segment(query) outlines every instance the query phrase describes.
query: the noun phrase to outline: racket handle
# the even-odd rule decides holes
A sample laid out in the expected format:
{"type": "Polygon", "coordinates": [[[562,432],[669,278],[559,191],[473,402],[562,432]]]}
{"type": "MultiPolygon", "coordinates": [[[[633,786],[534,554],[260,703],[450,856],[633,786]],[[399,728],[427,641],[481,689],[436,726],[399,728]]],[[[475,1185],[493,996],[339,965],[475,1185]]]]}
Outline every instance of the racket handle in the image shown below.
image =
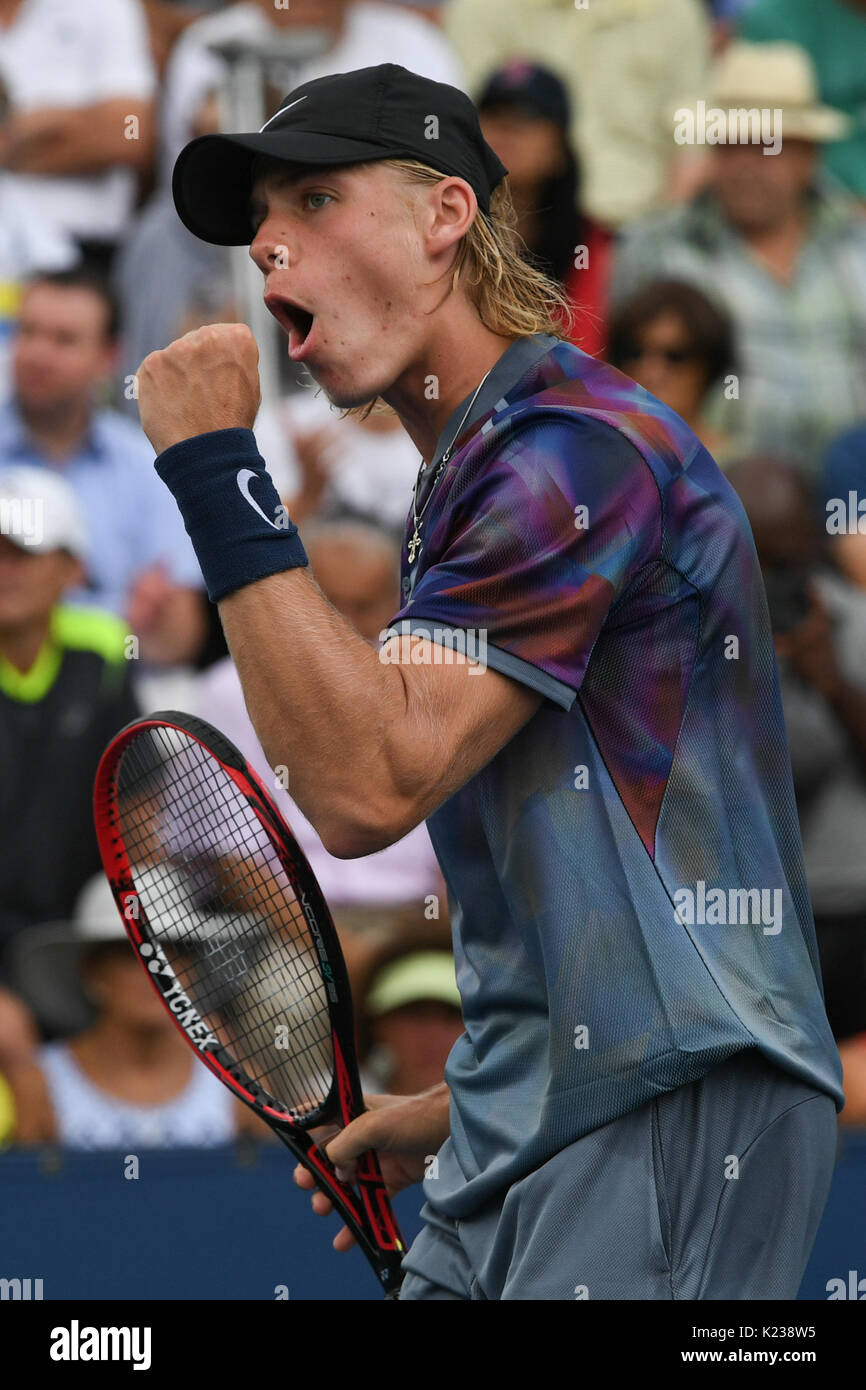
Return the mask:
{"type": "Polygon", "coordinates": [[[364,1213],[358,1211],[357,1193],[339,1179],[334,1168],[323,1149],[306,1135],[308,1146],[299,1144],[297,1135],[293,1143],[281,1129],[275,1129],[278,1135],[301,1163],[319,1180],[325,1172],[329,1180],[328,1185],[319,1184],[355,1238],[380,1281],[386,1295],[398,1295],[403,1276],[401,1264],[406,1245],[390,1210],[384,1183],[375,1154],[369,1151],[358,1159],[358,1182],[364,1213]],[[385,1215],[390,1220],[383,1220],[383,1205],[385,1215]]]}
{"type": "Polygon", "coordinates": [[[375,1151],[369,1150],[358,1158],[356,1176],[368,1219],[376,1237],[377,1243],[383,1251],[392,1250],[402,1256],[406,1253],[407,1247],[391,1208],[386,1187],[375,1151]]]}
{"type": "Polygon", "coordinates": [[[407,1247],[391,1207],[386,1187],[375,1151],[370,1150],[360,1156],[357,1164],[356,1177],[368,1222],[373,1233],[380,1253],[380,1276],[388,1298],[398,1298],[400,1286],[403,1280],[402,1259],[407,1251],[407,1247]]]}

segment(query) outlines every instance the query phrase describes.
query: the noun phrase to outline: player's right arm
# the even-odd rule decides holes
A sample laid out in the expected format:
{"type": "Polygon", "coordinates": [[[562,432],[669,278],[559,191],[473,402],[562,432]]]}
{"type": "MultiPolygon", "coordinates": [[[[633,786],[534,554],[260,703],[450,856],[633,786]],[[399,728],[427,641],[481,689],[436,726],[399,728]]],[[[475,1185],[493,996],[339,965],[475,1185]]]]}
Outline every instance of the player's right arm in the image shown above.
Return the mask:
{"type": "MultiPolygon", "coordinates": [[[[371,1148],[376,1150],[383,1176],[390,1197],[424,1178],[428,1160],[436,1154],[450,1133],[448,1085],[443,1082],[417,1096],[377,1095],[364,1096],[368,1110],[337,1133],[326,1143],[326,1152],[344,1181],[353,1181],[355,1160],[371,1148]]],[[[299,1165],[295,1170],[294,1181],[303,1189],[313,1191],[312,1206],[317,1215],[329,1215],[333,1210],[332,1204],[316,1185],[308,1171],[299,1165]]],[[[356,1243],[347,1227],[342,1227],[332,1243],[337,1251],[346,1251],[356,1243]]]]}

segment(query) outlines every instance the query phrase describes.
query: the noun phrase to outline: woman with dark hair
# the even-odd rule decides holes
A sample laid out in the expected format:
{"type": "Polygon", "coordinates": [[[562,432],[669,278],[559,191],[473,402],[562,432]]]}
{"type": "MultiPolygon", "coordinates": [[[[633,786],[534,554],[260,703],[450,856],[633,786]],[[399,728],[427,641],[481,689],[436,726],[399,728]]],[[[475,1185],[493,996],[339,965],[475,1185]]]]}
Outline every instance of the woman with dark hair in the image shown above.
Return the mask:
{"type": "Polygon", "coordinates": [[[490,75],[476,102],[485,139],[508,169],[512,196],[517,216],[517,229],[532,263],[563,285],[573,306],[567,336],[575,345],[594,355],[602,352],[605,345],[607,289],[611,242],[610,234],[580,212],[580,169],[569,141],[570,109],[568,94],[560,79],[549,69],[515,58],[490,75]]]}
{"type": "Polygon", "coordinates": [[[620,306],[611,319],[607,360],[673,409],[686,422],[722,467],[734,456],[728,436],[706,418],[715,391],[722,392],[725,378],[735,370],[733,327],[729,317],[696,288],[676,280],[652,281],[620,306]]]}

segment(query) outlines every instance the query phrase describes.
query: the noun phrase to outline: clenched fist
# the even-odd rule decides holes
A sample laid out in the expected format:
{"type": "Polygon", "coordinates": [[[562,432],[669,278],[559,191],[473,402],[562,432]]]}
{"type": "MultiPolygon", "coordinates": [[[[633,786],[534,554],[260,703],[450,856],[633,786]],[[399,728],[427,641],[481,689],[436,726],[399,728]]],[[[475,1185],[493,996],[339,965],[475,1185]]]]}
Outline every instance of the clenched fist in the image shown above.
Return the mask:
{"type": "Polygon", "coordinates": [[[207,432],[235,427],[252,428],[261,400],[258,366],[258,348],[251,330],[244,323],[206,325],[186,334],[166,348],[149,354],[140,366],[137,376],[138,402],[142,426],[158,456],[173,444],[207,432]]]}

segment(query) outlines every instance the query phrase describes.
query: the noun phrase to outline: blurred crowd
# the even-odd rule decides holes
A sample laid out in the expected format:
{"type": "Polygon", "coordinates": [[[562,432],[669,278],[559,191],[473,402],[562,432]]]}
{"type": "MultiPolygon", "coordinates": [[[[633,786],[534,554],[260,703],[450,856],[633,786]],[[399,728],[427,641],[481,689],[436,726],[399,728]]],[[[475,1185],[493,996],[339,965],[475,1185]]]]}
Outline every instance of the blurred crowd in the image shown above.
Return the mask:
{"type": "MultiPolygon", "coordinates": [[[[335,912],[353,984],[365,1088],[407,1095],[437,1082],[461,1025],[445,887],[424,825],[370,860],[334,860],[268,767],[248,719],[239,682],[175,505],[152,469],[153,452],[138,423],[134,374],[143,357],[199,324],[249,316],[236,254],[195,241],[174,215],[170,170],[181,146],[225,120],[231,45],[277,46],[315,30],[304,58],[269,65],[262,91],[265,115],[299,82],[388,60],[463,89],[477,102],[485,137],[507,167],[524,255],[564,286],[571,309],[562,331],[582,351],[604,357],[678,412],[725,470],[750,519],[766,583],[827,1006],[845,1069],[845,1125],[866,1121],[866,0],[303,0],[205,4],[203,0],[0,0],[0,1143],[85,1148],[222,1143],[263,1129],[192,1057],[133,957],[102,873],[90,813],[94,769],[110,736],[139,713],[172,706],[202,715],[234,740],[276,794],[335,912]],[[746,110],[767,114],[758,140],[733,129],[746,110]]],[[[255,428],[262,454],[304,540],[318,584],[373,646],[399,606],[399,547],[419,458],[392,411],[343,419],[282,352],[278,391],[265,401],[255,428]]]]}

